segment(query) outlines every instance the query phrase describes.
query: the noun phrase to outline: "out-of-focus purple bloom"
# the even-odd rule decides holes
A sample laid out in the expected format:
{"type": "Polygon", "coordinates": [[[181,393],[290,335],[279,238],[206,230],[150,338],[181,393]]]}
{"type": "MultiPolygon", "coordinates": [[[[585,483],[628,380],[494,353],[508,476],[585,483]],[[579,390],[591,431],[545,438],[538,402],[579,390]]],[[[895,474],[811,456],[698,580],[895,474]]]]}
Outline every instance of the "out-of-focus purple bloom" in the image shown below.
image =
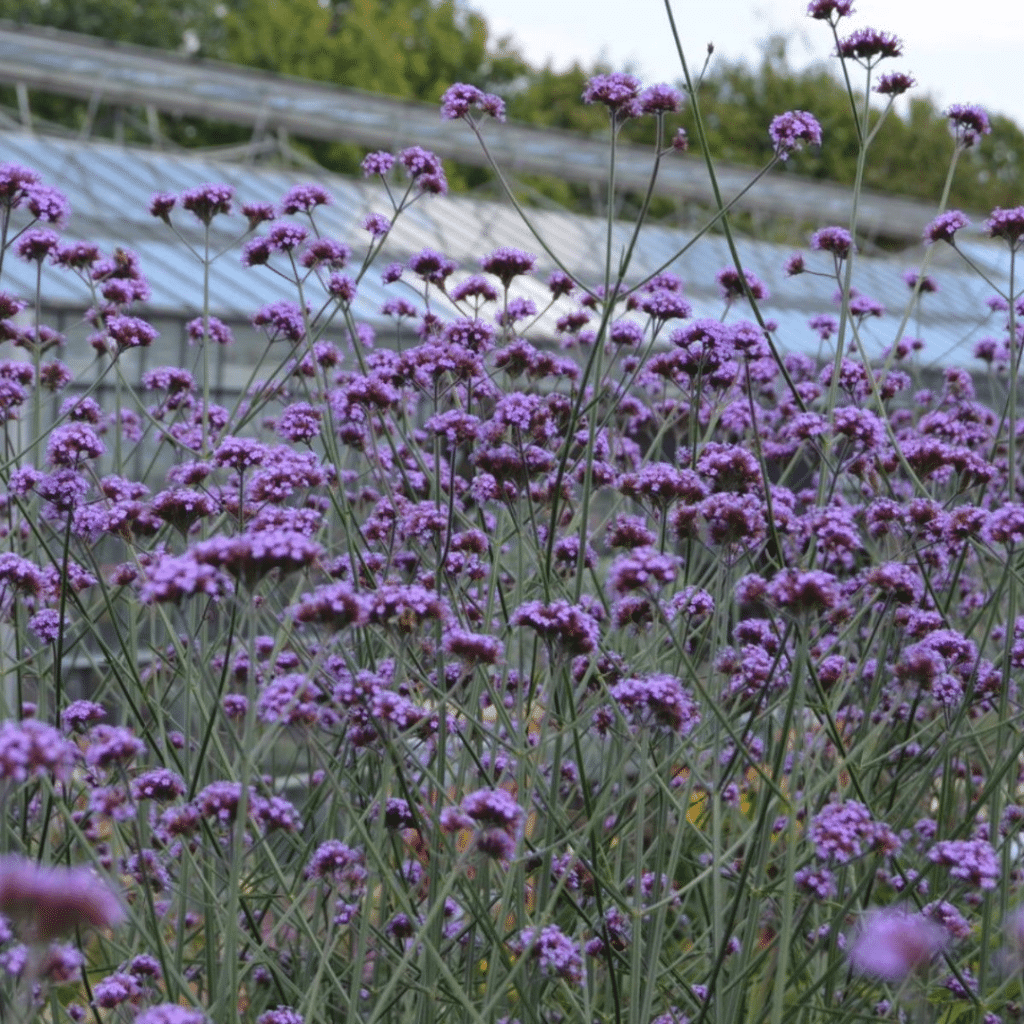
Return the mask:
{"type": "Polygon", "coordinates": [[[523,952],[537,962],[542,974],[549,977],[559,977],[575,984],[581,983],[583,978],[583,966],[578,946],[555,925],[549,925],[538,931],[533,928],[523,929],[519,934],[516,944],[523,952]]]}
{"type": "Polygon", "coordinates": [[[61,781],[68,781],[78,754],[77,748],[69,742],[53,727],[33,719],[27,719],[21,722],[7,721],[0,723],[0,780],[22,782],[35,775],[50,775],[61,781]]]}
{"type": "Polygon", "coordinates": [[[512,625],[530,627],[546,640],[553,642],[574,654],[587,654],[595,648],[599,635],[596,621],[587,612],[560,599],[548,604],[538,601],[529,601],[517,608],[509,620],[512,625]]]}
{"type": "MultiPolygon", "coordinates": [[[[719,286],[722,298],[728,301],[744,297],[746,290],[739,274],[735,267],[725,267],[716,276],[716,281],[719,286]]],[[[751,271],[745,269],[744,274],[747,287],[755,300],[767,300],[770,294],[766,285],[751,271]]]]}
{"type": "Polygon", "coordinates": [[[853,0],[811,0],[807,9],[808,16],[817,20],[826,20],[834,23],[833,19],[837,20],[842,17],[848,16],[853,13],[853,0]]]}
{"type": "Polygon", "coordinates": [[[70,214],[70,206],[64,194],[58,188],[37,183],[27,185],[25,192],[24,203],[32,214],[40,221],[60,226],[65,223],[70,214]]]}
{"type": "Polygon", "coordinates": [[[57,252],[60,245],[60,238],[53,230],[40,228],[33,228],[22,233],[15,244],[15,252],[18,257],[28,262],[41,262],[48,257],[57,252]]]}
{"type": "Polygon", "coordinates": [[[678,112],[682,109],[683,101],[683,96],[678,90],[666,84],[657,84],[642,91],[638,98],[639,106],[641,114],[653,114],[658,115],[678,112]]]}
{"type": "Polygon", "coordinates": [[[28,941],[47,942],[77,927],[110,928],[124,921],[124,913],[118,899],[107,883],[87,868],[46,867],[21,856],[5,855],[0,858],[0,912],[15,922],[28,941]]]}
{"type": "Polygon", "coordinates": [[[1016,249],[1024,236],[1024,206],[1019,206],[1015,208],[995,208],[984,225],[989,236],[993,238],[1001,238],[1007,241],[1012,249],[1016,249]]]}
{"type": "Polygon", "coordinates": [[[657,674],[648,677],[624,679],[610,688],[610,695],[634,721],[638,726],[651,725],[684,735],[689,733],[700,722],[700,713],[697,704],[683,688],[679,678],[665,674],[657,674]]]}
{"type": "Polygon", "coordinates": [[[970,840],[950,840],[938,842],[928,853],[929,860],[950,868],[950,876],[980,889],[992,889],[997,886],[1001,870],[994,850],[988,841],[981,839],[970,840]]]}
{"type": "Polygon", "coordinates": [[[232,344],[234,339],[231,329],[217,317],[209,316],[204,330],[203,317],[198,317],[186,323],[186,332],[191,345],[201,343],[205,337],[211,341],[222,346],[232,344]]]}
{"type": "Polygon", "coordinates": [[[281,201],[281,209],[284,214],[293,215],[299,213],[309,213],[318,206],[332,204],[333,200],[329,192],[319,184],[313,183],[306,183],[293,186],[285,194],[281,201]]]}
{"type": "Polygon", "coordinates": [[[176,194],[172,193],[156,193],[151,198],[149,206],[149,211],[152,216],[162,219],[167,223],[170,223],[170,213],[177,204],[178,198],[176,194]]]}
{"type": "Polygon", "coordinates": [[[285,300],[280,300],[266,305],[256,312],[252,318],[253,326],[266,328],[270,340],[274,341],[283,339],[293,344],[300,342],[305,336],[305,327],[302,309],[295,303],[285,300]]]}
{"type": "Polygon", "coordinates": [[[980,137],[991,133],[991,126],[986,112],[979,105],[961,104],[953,104],[945,112],[958,143],[964,148],[969,148],[979,141],[980,137]]]}
{"type": "Polygon", "coordinates": [[[823,251],[830,252],[839,259],[846,259],[854,248],[853,241],[849,231],[840,227],[833,226],[823,228],[814,233],[811,238],[811,248],[817,251],[823,251]]]}
{"type": "Polygon", "coordinates": [[[911,75],[901,72],[892,72],[880,76],[874,91],[879,94],[893,97],[901,95],[917,85],[916,81],[911,75]]]}
{"type": "Polygon", "coordinates": [[[822,141],[822,133],[820,123],[808,111],[794,110],[775,116],[769,126],[769,134],[773,143],[775,155],[785,161],[791,153],[802,149],[805,144],[820,146],[822,141]]]}
{"type": "Polygon", "coordinates": [[[390,232],[392,224],[388,218],[380,214],[369,214],[364,219],[361,226],[375,238],[381,238],[385,236],[390,232]]]}
{"type": "Polygon", "coordinates": [[[865,916],[849,950],[851,964],[857,972],[893,983],[901,982],[914,971],[927,965],[947,944],[948,938],[946,931],[938,924],[921,914],[912,914],[896,907],[871,911],[865,916]]]}
{"type": "Polygon", "coordinates": [[[926,244],[942,241],[952,244],[955,232],[967,226],[971,222],[960,210],[951,210],[943,213],[936,217],[924,230],[923,237],[926,244]]]}
{"type": "Polygon", "coordinates": [[[152,1006],[134,1018],[133,1024],[209,1024],[209,1018],[199,1010],[189,1009],[178,1004],[165,1003],[152,1006]]]}

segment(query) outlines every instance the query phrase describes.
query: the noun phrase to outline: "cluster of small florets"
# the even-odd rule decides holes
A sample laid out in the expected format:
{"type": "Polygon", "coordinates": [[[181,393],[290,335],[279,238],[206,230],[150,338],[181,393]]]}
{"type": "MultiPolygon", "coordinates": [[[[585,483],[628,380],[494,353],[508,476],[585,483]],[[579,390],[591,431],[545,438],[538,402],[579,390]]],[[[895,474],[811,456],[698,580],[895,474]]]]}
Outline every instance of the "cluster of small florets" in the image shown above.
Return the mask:
{"type": "Polygon", "coordinates": [[[474,86],[461,83],[457,83],[448,88],[442,97],[441,115],[443,119],[452,120],[468,117],[470,110],[474,108],[503,122],[505,118],[505,103],[498,95],[486,93],[474,86]]]}

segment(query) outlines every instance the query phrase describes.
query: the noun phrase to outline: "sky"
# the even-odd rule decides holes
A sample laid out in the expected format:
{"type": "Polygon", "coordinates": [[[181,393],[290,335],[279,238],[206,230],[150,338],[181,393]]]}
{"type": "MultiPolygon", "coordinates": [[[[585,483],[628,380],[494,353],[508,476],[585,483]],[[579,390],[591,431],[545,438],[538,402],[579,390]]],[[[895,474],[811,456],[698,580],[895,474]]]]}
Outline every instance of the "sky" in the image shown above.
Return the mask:
{"type": "MultiPolygon", "coordinates": [[[[951,103],[979,103],[991,113],[1002,113],[1024,125],[1024,3],[1012,0],[855,0],[853,17],[841,21],[841,35],[864,25],[896,33],[904,43],[903,58],[883,61],[880,71],[909,71],[918,81],[917,95],[928,94],[943,108],[951,103]]],[[[468,6],[485,16],[494,36],[512,34],[531,63],[544,64],[549,58],[559,71],[577,59],[587,63],[602,55],[619,71],[628,65],[647,83],[678,80],[681,73],[662,0],[466,0],[468,6]]],[[[777,32],[790,35],[789,57],[797,69],[827,58],[833,47],[828,25],[805,17],[806,0],[674,0],[673,11],[688,63],[695,74],[705,60],[707,42],[714,42],[716,54],[731,59],[759,60],[759,43],[777,32]]]]}

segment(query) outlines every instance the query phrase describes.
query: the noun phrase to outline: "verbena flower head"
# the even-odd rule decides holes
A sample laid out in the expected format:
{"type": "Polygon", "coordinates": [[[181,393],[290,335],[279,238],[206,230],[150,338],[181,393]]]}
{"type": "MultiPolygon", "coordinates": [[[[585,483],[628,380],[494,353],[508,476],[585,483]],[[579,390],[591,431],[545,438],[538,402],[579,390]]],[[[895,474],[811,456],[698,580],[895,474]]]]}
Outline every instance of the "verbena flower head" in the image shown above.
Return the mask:
{"type": "Polygon", "coordinates": [[[27,941],[47,942],[77,927],[112,928],[124,920],[124,912],[118,899],[107,883],[87,868],[46,867],[18,855],[0,856],[0,911],[17,924],[27,941]]]}
{"type": "Polygon", "coordinates": [[[957,231],[967,226],[971,222],[960,210],[950,210],[939,215],[924,229],[923,238],[926,244],[938,241],[945,241],[953,245],[954,236],[957,231]]]}
{"type": "Polygon", "coordinates": [[[372,152],[366,155],[361,163],[361,170],[365,178],[376,175],[383,177],[389,173],[395,162],[395,156],[389,152],[381,150],[372,152]]]}
{"type": "Polygon", "coordinates": [[[902,72],[892,72],[880,76],[874,91],[880,95],[895,96],[901,95],[917,85],[916,81],[913,76],[902,72]]]}
{"type": "Polygon", "coordinates": [[[209,1018],[201,1011],[187,1008],[177,1004],[165,1003],[150,1007],[134,1018],[133,1024],[209,1024],[209,1018]]]}
{"type": "Polygon", "coordinates": [[[1012,250],[1016,249],[1024,236],[1024,205],[1013,208],[996,208],[985,222],[984,226],[989,237],[1002,239],[1008,242],[1012,250]]]}
{"type": "Polygon", "coordinates": [[[775,155],[785,161],[791,153],[802,149],[805,144],[820,146],[822,141],[821,126],[815,117],[806,111],[794,110],[775,116],[769,127],[769,134],[773,143],[775,155]]]}
{"type": "Polygon", "coordinates": [[[640,111],[638,96],[641,85],[639,79],[627,73],[616,72],[608,74],[599,74],[589,79],[582,94],[583,101],[588,104],[601,103],[608,107],[610,111],[621,117],[637,116],[640,111]]]}
{"type": "Polygon", "coordinates": [[[455,83],[446,90],[442,97],[441,114],[442,119],[453,120],[467,117],[471,109],[475,108],[501,121],[505,121],[505,103],[499,96],[486,93],[474,86],[462,83],[455,83]]]}
{"type": "Polygon", "coordinates": [[[820,229],[811,236],[811,248],[818,251],[830,252],[839,259],[847,259],[854,247],[853,240],[849,231],[843,228],[834,226],[820,229]]]}
{"type": "Polygon", "coordinates": [[[865,917],[849,950],[851,964],[857,972],[896,984],[902,982],[913,972],[927,965],[947,945],[948,937],[946,930],[940,925],[921,914],[912,914],[897,907],[870,911],[865,917]]]}
{"type": "Polygon", "coordinates": [[[872,65],[882,59],[902,56],[902,43],[894,34],[870,28],[863,28],[854,32],[849,36],[839,41],[837,52],[840,57],[853,59],[868,66],[872,65]]]}
{"type": "Polygon", "coordinates": [[[183,208],[190,211],[204,224],[209,224],[216,215],[230,213],[234,190],[229,185],[218,183],[207,183],[193,188],[181,193],[180,200],[183,208]]]}
{"type": "Polygon", "coordinates": [[[309,213],[319,206],[332,204],[333,200],[329,192],[319,184],[313,183],[307,183],[292,186],[281,200],[281,209],[284,214],[309,213]]]}
{"type": "Polygon", "coordinates": [[[536,256],[521,250],[511,247],[501,247],[482,259],[480,264],[484,270],[497,276],[507,288],[513,279],[517,276],[529,273],[533,268],[536,262],[536,256]]]}
{"type": "Polygon", "coordinates": [[[835,23],[839,18],[849,16],[853,13],[853,0],[811,0],[807,9],[808,16],[817,20],[826,20],[835,23]]]}
{"type": "Polygon", "coordinates": [[[983,135],[991,134],[991,127],[987,114],[979,105],[959,104],[953,104],[945,112],[958,143],[966,149],[972,147],[983,135]]]}
{"type": "Polygon", "coordinates": [[[683,95],[676,89],[666,84],[657,84],[642,91],[638,98],[639,107],[642,114],[652,114],[657,115],[680,112],[683,105],[683,95]]]}

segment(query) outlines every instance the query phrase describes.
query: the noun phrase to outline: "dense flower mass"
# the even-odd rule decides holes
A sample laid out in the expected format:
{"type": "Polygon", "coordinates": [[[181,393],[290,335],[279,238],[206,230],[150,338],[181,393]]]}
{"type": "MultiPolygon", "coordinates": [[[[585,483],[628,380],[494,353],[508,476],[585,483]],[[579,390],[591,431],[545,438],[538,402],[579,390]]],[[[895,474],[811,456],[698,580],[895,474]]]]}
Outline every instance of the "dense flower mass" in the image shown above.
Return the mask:
{"type": "MultiPolygon", "coordinates": [[[[166,280],[142,276],[153,255],[58,238],[69,204],[32,169],[0,164],[0,375],[5,454],[0,483],[0,1015],[149,1024],[293,1024],[330,1020],[662,1024],[771,1017],[842,1024],[922,1010],[946,1019],[1014,1020],[1024,949],[1021,847],[1024,483],[1018,388],[1024,300],[1014,262],[1024,234],[1023,208],[993,209],[984,240],[909,269],[866,221],[864,237],[804,209],[810,248],[784,262],[718,230],[620,224],[621,215],[658,210],[661,175],[685,143],[681,91],[609,71],[586,82],[589,122],[608,121],[617,155],[625,119],[651,114],[652,188],[630,181],[601,199],[612,217],[545,239],[549,216],[471,202],[479,251],[448,250],[467,224],[459,206],[430,202],[447,187],[440,156],[416,145],[363,157],[365,182],[326,188],[282,167],[232,170],[245,204],[225,185],[155,181],[147,230],[182,248],[181,327],[173,327],[166,280]],[[952,307],[985,326],[948,360],[931,333],[952,307]],[[240,258],[250,287],[223,297],[219,261],[240,258]],[[251,329],[237,305],[255,295],[251,329]]],[[[873,70],[901,47],[889,34],[862,29],[838,44],[859,105],[870,85],[889,99],[909,88],[910,76],[873,70]]],[[[499,97],[459,82],[444,91],[438,138],[504,115],[499,97]]],[[[823,138],[813,114],[794,110],[758,128],[777,162],[823,138]]],[[[954,160],[989,127],[978,107],[950,107],[954,160]]],[[[924,240],[954,242],[968,219],[953,209],[926,227],[924,240]]],[[[848,0],[813,0],[807,14],[835,36],[848,0]]],[[[871,132],[887,101],[848,140],[882,153],[871,132]]],[[[474,73],[504,83],[508,69],[499,57],[474,73]]]]}

